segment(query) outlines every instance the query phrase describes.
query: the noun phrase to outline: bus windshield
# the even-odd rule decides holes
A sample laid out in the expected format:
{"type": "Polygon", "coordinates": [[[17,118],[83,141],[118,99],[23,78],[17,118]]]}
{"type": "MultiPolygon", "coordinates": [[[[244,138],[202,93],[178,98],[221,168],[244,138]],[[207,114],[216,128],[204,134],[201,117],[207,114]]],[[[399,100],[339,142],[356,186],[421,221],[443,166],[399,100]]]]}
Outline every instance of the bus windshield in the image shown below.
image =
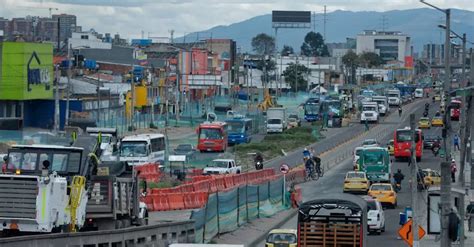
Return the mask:
{"type": "Polygon", "coordinates": [[[318,114],[319,112],[319,105],[317,104],[307,104],[304,106],[305,112],[305,114],[318,114]]]}
{"type": "Polygon", "coordinates": [[[363,160],[365,165],[383,165],[384,163],[384,153],[379,151],[365,151],[363,155],[363,160]]]}
{"type": "Polygon", "coordinates": [[[451,109],[460,109],[461,107],[461,103],[459,102],[452,101],[450,105],[451,105],[451,109]]]}
{"type": "Polygon", "coordinates": [[[120,148],[120,152],[121,156],[126,157],[146,157],[148,152],[147,151],[147,142],[143,141],[126,141],[121,143],[120,148]]]}
{"type": "MultiPolygon", "coordinates": [[[[412,134],[411,130],[398,130],[396,135],[397,141],[398,142],[407,142],[412,141],[412,134]]],[[[419,140],[419,136],[418,131],[416,136],[415,134],[415,142],[418,142],[419,140]]]]}
{"type": "Polygon", "coordinates": [[[227,129],[228,133],[243,133],[244,131],[244,122],[227,122],[227,129]]]}
{"type": "Polygon", "coordinates": [[[199,134],[199,139],[215,140],[222,139],[222,134],[220,130],[219,129],[211,128],[201,128],[199,134]]]}

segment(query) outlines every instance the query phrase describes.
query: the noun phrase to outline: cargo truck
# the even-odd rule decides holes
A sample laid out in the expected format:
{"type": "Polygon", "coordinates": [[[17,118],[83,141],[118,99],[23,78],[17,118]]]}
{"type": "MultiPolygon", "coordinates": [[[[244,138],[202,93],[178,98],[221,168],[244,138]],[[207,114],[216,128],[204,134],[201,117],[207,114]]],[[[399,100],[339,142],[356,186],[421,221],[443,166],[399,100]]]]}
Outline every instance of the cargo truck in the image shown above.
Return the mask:
{"type": "Polygon", "coordinates": [[[282,107],[275,107],[273,108],[268,108],[266,113],[267,115],[266,127],[267,133],[282,133],[287,127],[287,123],[286,108],[282,107]]]}
{"type": "Polygon", "coordinates": [[[341,247],[350,246],[363,247],[367,246],[367,203],[360,197],[353,195],[337,193],[331,194],[322,194],[315,199],[301,204],[298,211],[298,224],[297,228],[298,246],[302,247],[311,246],[336,246],[341,247]]]}

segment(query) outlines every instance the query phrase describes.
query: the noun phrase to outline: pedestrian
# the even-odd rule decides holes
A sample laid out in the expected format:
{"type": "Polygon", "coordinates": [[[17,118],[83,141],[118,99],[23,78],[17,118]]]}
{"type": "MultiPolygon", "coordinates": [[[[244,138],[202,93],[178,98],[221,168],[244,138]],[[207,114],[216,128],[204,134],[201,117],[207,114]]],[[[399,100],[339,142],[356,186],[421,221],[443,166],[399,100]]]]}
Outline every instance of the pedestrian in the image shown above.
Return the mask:
{"type": "Polygon", "coordinates": [[[454,159],[452,159],[451,165],[450,169],[451,167],[451,178],[453,183],[455,183],[455,177],[457,170],[457,168],[456,163],[454,159]]]}
{"type": "Polygon", "coordinates": [[[458,135],[456,133],[453,140],[454,145],[454,149],[459,151],[460,150],[459,145],[460,139],[458,135]]]}
{"type": "Polygon", "coordinates": [[[398,109],[399,115],[400,118],[402,115],[402,108],[400,105],[398,109]]]}
{"type": "Polygon", "coordinates": [[[365,123],[365,131],[369,131],[369,126],[368,121],[366,118],[364,125],[365,123]]]}

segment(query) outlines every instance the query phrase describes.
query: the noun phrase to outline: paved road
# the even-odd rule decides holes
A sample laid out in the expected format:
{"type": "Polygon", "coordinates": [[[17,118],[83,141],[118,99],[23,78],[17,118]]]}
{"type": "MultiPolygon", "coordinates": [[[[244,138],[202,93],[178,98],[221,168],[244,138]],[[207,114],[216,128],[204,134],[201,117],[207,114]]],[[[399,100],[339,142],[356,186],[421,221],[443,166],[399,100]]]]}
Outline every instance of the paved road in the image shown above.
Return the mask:
{"type": "MultiPolygon", "coordinates": [[[[404,115],[400,119],[397,114],[393,114],[387,117],[384,122],[373,128],[367,133],[343,145],[328,153],[327,157],[335,156],[352,150],[361,143],[364,138],[376,138],[383,144],[393,137],[393,131],[397,128],[401,128],[408,125],[409,117],[409,112],[417,112],[417,117],[421,116],[426,100],[420,100],[404,107],[404,115]]],[[[309,200],[322,193],[342,193],[344,177],[347,171],[352,170],[352,157],[348,157],[340,161],[319,180],[301,184],[304,200],[309,200]]],[[[397,209],[386,209],[386,232],[379,236],[369,236],[369,246],[403,246],[402,240],[397,240],[398,220],[399,214],[405,207],[411,203],[411,197],[409,192],[408,177],[402,184],[402,190],[399,194],[399,201],[397,209]]],[[[426,167],[435,168],[435,160],[430,152],[425,152],[420,166],[424,168],[426,167]]],[[[393,164],[393,169],[401,168],[404,174],[408,174],[409,169],[407,163],[397,162],[393,164]]],[[[284,224],[281,228],[296,228],[296,217],[294,217],[284,224]]],[[[431,132],[440,132],[439,128],[428,131],[431,132]]],[[[257,246],[264,246],[264,242],[260,242],[257,246]]]]}

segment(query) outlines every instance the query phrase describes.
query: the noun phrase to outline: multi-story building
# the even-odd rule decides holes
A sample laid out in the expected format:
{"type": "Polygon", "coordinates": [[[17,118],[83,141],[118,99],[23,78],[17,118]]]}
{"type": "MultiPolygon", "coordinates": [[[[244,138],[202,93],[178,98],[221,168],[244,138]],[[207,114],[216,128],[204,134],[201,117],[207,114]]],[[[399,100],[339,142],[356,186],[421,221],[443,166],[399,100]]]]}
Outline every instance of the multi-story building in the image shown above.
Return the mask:
{"type": "Polygon", "coordinates": [[[22,37],[25,41],[29,41],[33,40],[34,33],[33,30],[33,19],[31,18],[13,18],[11,21],[11,26],[10,31],[12,38],[17,37],[22,37]]]}
{"type": "Polygon", "coordinates": [[[72,37],[72,33],[76,31],[77,19],[75,15],[63,14],[59,14],[61,15],[54,15],[53,14],[52,19],[58,22],[59,22],[59,38],[60,42],[65,42],[63,43],[64,45],[68,38],[72,37]]]}
{"type": "Polygon", "coordinates": [[[100,38],[99,40],[97,36],[95,33],[89,32],[74,32],[73,34],[72,32],[72,37],[68,39],[68,42],[73,49],[89,48],[94,49],[111,49],[112,45],[111,43],[103,42],[100,38]]]}
{"type": "Polygon", "coordinates": [[[58,28],[57,21],[54,20],[50,18],[38,18],[38,21],[36,26],[35,35],[35,40],[42,41],[49,41],[54,43],[54,45],[57,41],[58,37],[58,28]]]}
{"type": "Polygon", "coordinates": [[[407,35],[397,31],[382,31],[368,30],[357,35],[356,53],[361,54],[365,52],[374,52],[380,55],[383,60],[387,62],[390,61],[394,61],[405,62],[405,57],[411,55],[411,47],[410,42],[411,38],[407,35]]]}

